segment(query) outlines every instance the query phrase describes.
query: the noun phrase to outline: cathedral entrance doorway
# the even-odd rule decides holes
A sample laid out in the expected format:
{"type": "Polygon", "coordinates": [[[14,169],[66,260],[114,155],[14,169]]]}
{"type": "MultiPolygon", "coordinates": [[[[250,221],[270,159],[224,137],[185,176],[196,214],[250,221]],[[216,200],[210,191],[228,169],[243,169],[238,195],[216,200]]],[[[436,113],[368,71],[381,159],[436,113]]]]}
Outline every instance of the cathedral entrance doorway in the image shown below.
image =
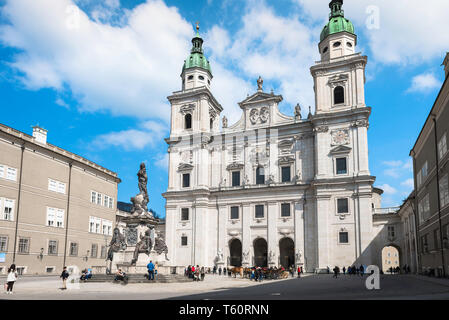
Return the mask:
{"type": "Polygon", "coordinates": [[[294,241],[290,238],[284,238],[279,241],[280,254],[280,265],[287,269],[291,266],[295,264],[294,257],[295,257],[294,250],[294,241]]]}
{"type": "Polygon", "coordinates": [[[268,258],[267,260],[268,252],[268,246],[266,240],[262,238],[259,238],[255,240],[253,244],[254,248],[254,265],[257,267],[267,267],[268,265],[268,258]]]}
{"type": "Polygon", "coordinates": [[[238,239],[234,239],[229,242],[230,255],[230,266],[237,267],[243,266],[242,265],[242,244],[240,240],[238,239]]]}

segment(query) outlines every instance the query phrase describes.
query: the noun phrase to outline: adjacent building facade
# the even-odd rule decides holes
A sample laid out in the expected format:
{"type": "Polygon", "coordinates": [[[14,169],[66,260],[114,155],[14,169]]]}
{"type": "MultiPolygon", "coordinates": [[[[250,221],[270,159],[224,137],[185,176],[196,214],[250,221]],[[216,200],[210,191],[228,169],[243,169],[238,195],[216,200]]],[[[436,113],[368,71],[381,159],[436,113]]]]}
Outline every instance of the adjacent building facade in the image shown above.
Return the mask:
{"type": "Polygon", "coordinates": [[[414,217],[416,225],[418,272],[434,274],[438,276],[449,276],[449,192],[448,188],[449,180],[449,161],[448,144],[449,122],[449,52],[443,62],[446,77],[443,85],[419,136],[410,154],[413,158],[414,176],[415,189],[413,203],[414,209],[417,213],[414,217]]]}
{"type": "Polygon", "coordinates": [[[368,58],[356,52],[357,39],[352,23],[344,17],[341,0],[333,0],[330,4],[331,12],[329,22],[323,29],[318,47],[322,59],[310,68],[314,83],[316,111],[303,118],[300,106],[295,107],[295,116],[287,116],[279,111],[278,105],[283,99],[281,95],[264,92],[262,78],[257,81],[258,90],[239,104],[242,111],[241,120],[229,126],[226,117],[221,117],[222,107],[210,91],[212,76],[211,67],[203,52],[203,41],[198,32],[192,41],[193,47],[181,73],[182,89],[168,97],[171,104],[171,134],[167,139],[169,156],[169,180],[166,198],[166,235],[170,261],[173,266],[200,265],[255,266],[301,265],[309,272],[326,270],[327,266],[381,263],[381,251],[372,243],[384,225],[376,229],[373,222],[373,212],[380,204],[380,192],[372,188],[376,178],[371,176],[369,168],[367,132],[371,110],[365,103],[365,69],[368,58]]]}
{"type": "Polygon", "coordinates": [[[77,155],[47,143],[47,131],[39,127],[35,127],[32,136],[0,124],[0,275],[5,273],[10,264],[15,263],[20,274],[45,274],[60,273],[64,265],[81,268],[99,265],[105,265],[106,249],[111,237],[115,222],[117,187],[120,180],[115,173],[77,155]]]}

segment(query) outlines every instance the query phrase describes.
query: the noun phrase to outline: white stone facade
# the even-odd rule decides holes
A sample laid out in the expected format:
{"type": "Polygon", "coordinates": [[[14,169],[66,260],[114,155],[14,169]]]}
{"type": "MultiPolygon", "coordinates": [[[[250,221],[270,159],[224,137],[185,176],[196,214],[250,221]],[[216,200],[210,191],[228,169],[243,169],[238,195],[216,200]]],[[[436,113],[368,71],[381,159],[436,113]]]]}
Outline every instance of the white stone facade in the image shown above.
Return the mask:
{"type": "MultiPolygon", "coordinates": [[[[306,271],[312,272],[336,265],[343,266],[362,263],[368,265],[372,262],[371,243],[373,239],[373,208],[380,205],[379,195],[374,192],[372,186],[375,180],[369,170],[367,133],[371,109],[366,106],[364,92],[366,57],[354,52],[357,36],[345,32],[328,36],[319,46],[320,50],[338,41],[347,49],[328,51],[310,70],[315,82],[316,112],[304,119],[297,110],[293,117],[282,114],[277,107],[283,96],[263,92],[261,81],[258,91],[240,103],[242,115],[238,122],[228,127],[226,121],[220,131],[220,115],[223,109],[210,92],[209,85],[193,82],[168,98],[172,105],[171,134],[166,140],[169,145],[169,182],[166,197],[166,236],[171,266],[197,265],[211,267],[218,264],[224,266],[239,265],[248,266],[259,265],[276,266],[303,265],[306,271]]],[[[188,74],[197,77],[204,74],[204,70],[189,70],[188,74]]]]}

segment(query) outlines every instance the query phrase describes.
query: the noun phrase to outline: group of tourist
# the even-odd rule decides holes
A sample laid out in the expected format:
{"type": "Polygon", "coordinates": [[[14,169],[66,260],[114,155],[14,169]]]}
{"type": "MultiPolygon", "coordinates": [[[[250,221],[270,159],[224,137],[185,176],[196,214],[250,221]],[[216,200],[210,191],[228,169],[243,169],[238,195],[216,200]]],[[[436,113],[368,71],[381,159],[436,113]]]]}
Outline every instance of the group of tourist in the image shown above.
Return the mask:
{"type": "Polygon", "coordinates": [[[204,281],[206,272],[210,273],[210,269],[209,267],[207,271],[205,267],[201,267],[200,269],[199,265],[195,266],[193,265],[189,265],[184,271],[184,275],[190,279],[191,279],[194,281],[204,281]]]}
{"type": "MultiPolygon", "coordinates": [[[[333,271],[334,275],[333,277],[336,278],[338,278],[338,276],[341,272],[342,270],[343,274],[354,275],[361,275],[363,278],[363,276],[365,272],[365,267],[362,265],[359,266],[361,267],[357,267],[354,265],[355,266],[350,266],[347,268],[344,266],[341,271],[340,268],[339,266],[335,266],[332,271],[333,271]]],[[[327,273],[330,274],[330,269],[331,268],[327,267],[327,273]]]]}

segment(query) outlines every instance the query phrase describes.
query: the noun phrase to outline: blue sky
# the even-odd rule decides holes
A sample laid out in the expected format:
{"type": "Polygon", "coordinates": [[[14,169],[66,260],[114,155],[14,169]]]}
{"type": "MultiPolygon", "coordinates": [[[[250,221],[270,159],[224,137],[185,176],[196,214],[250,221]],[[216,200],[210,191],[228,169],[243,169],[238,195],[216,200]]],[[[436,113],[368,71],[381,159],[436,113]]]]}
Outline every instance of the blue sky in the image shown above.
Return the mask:
{"type": "MultiPolygon", "coordinates": [[[[264,79],[266,92],[272,89],[285,97],[280,109],[290,115],[298,101],[306,114],[308,105],[313,106],[313,84],[309,68],[319,57],[317,46],[320,32],[328,16],[328,0],[279,0],[275,1],[231,0],[164,1],[144,0],[33,0],[0,0],[0,122],[27,133],[31,133],[31,125],[39,124],[49,130],[48,137],[49,142],[83,156],[118,173],[123,182],[119,186],[118,201],[127,201],[138,192],[136,174],[140,162],[145,161],[148,167],[150,207],[163,215],[165,202],[161,195],[167,188],[166,144],[162,138],[168,137],[169,105],[165,97],[180,89],[181,81],[179,77],[184,59],[188,56],[195,21],[199,21],[207,55],[211,62],[214,77],[212,91],[224,107],[224,112],[232,124],[240,115],[237,103],[256,90],[255,81],[260,74],[264,79]]],[[[377,178],[376,185],[385,190],[383,206],[400,205],[412,189],[412,171],[409,153],[433,104],[444,77],[443,69],[440,65],[449,46],[449,34],[439,32],[449,28],[446,14],[449,10],[449,1],[428,0],[425,4],[417,0],[356,0],[346,0],[344,6],[346,17],[354,22],[358,36],[358,50],[369,56],[367,69],[366,104],[372,107],[369,135],[370,170],[377,178]],[[412,25],[409,21],[421,21],[412,25]]]]}

